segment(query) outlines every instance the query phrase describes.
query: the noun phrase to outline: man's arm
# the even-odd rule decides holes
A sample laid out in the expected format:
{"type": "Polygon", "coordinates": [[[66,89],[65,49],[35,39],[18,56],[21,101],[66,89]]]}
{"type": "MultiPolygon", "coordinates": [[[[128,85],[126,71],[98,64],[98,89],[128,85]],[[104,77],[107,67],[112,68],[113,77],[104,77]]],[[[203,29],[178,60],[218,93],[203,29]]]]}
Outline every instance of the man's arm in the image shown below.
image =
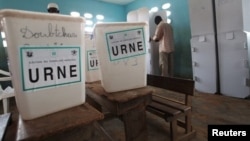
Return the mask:
{"type": "Polygon", "coordinates": [[[149,42],[156,41],[154,42],[159,42],[159,39],[158,38],[154,36],[153,38],[151,37],[150,36],[149,42]]]}
{"type": "Polygon", "coordinates": [[[156,27],[155,34],[152,39],[150,36],[150,41],[152,41],[159,42],[160,40],[163,36],[163,24],[161,23],[156,27]]]}

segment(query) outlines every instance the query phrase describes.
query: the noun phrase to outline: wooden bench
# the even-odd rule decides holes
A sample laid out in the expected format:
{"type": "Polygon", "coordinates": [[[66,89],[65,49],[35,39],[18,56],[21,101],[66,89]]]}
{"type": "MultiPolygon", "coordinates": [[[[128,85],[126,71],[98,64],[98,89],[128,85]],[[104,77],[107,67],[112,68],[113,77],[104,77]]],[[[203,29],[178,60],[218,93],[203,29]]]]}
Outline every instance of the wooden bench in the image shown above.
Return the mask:
{"type": "Polygon", "coordinates": [[[194,94],[194,81],[192,80],[178,78],[170,77],[165,77],[147,74],[147,85],[150,86],[157,87],[154,89],[162,89],[161,94],[160,94],[155,91],[153,92],[152,101],[147,107],[146,110],[162,118],[166,121],[170,123],[170,131],[171,141],[188,140],[195,136],[196,132],[192,130],[191,119],[192,114],[191,113],[192,109],[191,102],[192,97],[194,94]],[[170,98],[167,94],[168,90],[169,91],[180,94],[182,96],[183,94],[183,101],[177,100],[174,97],[170,98]],[[185,129],[185,134],[183,135],[178,134],[178,127],[181,127],[185,129]]]}

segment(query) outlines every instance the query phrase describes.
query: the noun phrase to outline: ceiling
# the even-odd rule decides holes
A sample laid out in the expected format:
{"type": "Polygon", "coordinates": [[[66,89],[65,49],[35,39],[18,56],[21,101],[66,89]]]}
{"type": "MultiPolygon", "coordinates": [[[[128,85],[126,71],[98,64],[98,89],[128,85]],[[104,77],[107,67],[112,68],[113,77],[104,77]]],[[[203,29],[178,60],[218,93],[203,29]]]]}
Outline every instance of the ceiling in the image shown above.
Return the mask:
{"type": "Polygon", "coordinates": [[[124,5],[129,4],[131,2],[136,1],[134,0],[98,0],[101,1],[115,4],[124,5]]]}

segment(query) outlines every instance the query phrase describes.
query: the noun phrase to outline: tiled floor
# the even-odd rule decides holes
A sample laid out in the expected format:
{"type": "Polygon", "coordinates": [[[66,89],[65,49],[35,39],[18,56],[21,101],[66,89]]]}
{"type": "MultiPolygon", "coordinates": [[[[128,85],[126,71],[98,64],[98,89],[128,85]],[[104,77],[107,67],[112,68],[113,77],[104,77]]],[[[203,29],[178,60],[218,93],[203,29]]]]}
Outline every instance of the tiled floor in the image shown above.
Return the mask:
{"type": "MultiPolygon", "coordinates": [[[[212,124],[250,124],[250,100],[234,98],[225,96],[211,94],[197,93],[194,95],[192,103],[193,109],[193,117],[192,119],[193,129],[197,131],[196,137],[190,141],[207,141],[207,125],[212,124]]],[[[169,124],[163,120],[147,112],[148,141],[166,141],[170,140],[169,137],[169,124]]],[[[108,134],[116,141],[124,141],[125,136],[124,135],[124,130],[122,122],[119,119],[115,118],[103,122],[103,126],[108,134]]],[[[16,124],[14,121],[9,128],[5,137],[5,141],[10,141],[15,140],[15,136],[16,124]]],[[[13,122],[17,117],[17,110],[15,104],[15,100],[11,98],[11,105],[10,109],[13,114],[13,122]]],[[[91,141],[106,141],[107,139],[103,137],[100,132],[96,131],[94,137],[91,141]]],[[[2,103],[0,107],[0,111],[2,114],[2,103]]],[[[184,130],[179,130],[180,134],[184,130]]]]}

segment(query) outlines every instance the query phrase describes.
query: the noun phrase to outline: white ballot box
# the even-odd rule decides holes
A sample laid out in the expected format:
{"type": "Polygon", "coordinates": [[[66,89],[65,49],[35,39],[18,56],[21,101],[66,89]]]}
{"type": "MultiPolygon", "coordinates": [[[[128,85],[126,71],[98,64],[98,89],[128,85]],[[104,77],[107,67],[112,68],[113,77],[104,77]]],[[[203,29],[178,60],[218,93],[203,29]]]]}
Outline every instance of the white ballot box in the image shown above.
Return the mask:
{"type": "Polygon", "coordinates": [[[103,88],[108,92],[113,92],[125,90],[138,88],[146,86],[146,36],[145,38],[146,22],[123,22],[121,23],[100,23],[95,26],[95,42],[99,59],[100,64],[101,80],[103,88]]]}
{"type": "Polygon", "coordinates": [[[91,82],[100,81],[100,74],[99,63],[98,56],[94,41],[93,36],[92,34],[85,34],[85,44],[86,60],[86,65],[85,69],[86,77],[85,82],[91,82]]]}
{"type": "Polygon", "coordinates": [[[45,13],[23,11],[19,10],[5,9],[0,11],[2,31],[6,34],[7,50],[10,64],[9,65],[12,76],[12,81],[16,95],[17,106],[22,119],[27,120],[33,119],[68,108],[82,104],[85,102],[85,66],[85,60],[84,37],[84,19],[80,17],[73,17],[65,15],[45,13]]]}

